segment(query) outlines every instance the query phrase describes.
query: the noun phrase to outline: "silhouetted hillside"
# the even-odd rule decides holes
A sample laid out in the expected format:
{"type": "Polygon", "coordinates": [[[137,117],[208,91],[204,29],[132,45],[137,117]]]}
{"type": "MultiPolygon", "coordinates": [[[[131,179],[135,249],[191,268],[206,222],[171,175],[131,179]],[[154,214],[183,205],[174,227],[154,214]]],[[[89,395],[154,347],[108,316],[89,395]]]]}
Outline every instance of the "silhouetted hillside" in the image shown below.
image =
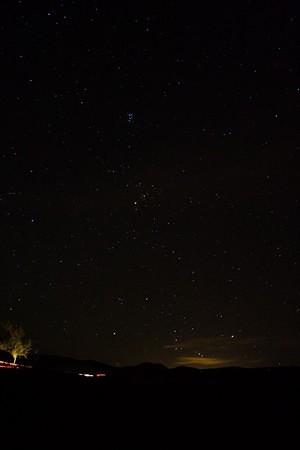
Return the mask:
{"type": "Polygon", "coordinates": [[[181,366],[174,368],[168,368],[164,365],[145,362],[135,366],[116,367],[92,360],[78,360],[73,358],[51,355],[37,355],[26,361],[21,360],[25,367],[20,366],[18,370],[9,370],[11,371],[0,370],[0,379],[9,383],[10,378],[14,378],[17,383],[27,380],[33,379],[37,382],[44,379],[49,383],[55,382],[64,383],[66,379],[70,382],[77,384],[87,382],[91,385],[126,384],[172,384],[176,383],[183,384],[211,385],[252,386],[289,385],[300,384],[300,367],[293,367],[245,368],[235,367],[212,369],[198,369],[190,367],[181,366]],[[82,381],[85,376],[90,379],[82,381]]]}
{"type": "MultiPolygon", "coordinates": [[[[6,430],[7,424],[13,424],[14,428],[21,424],[29,429],[42,430],[46,423],[49,428],[47,437],[54,431],[58,435],[67,422],[71,423],[71,434],[67,437],[76,443],[77,432],[90,429],[92,422],[94,434],[99,432],[101,436],[114,426],[112,433],[119,435],[119,429],[128,423],[126,430],[149,426],[155,424],[156,430],[168,420],[174,424],[189,417],[189,421],[195,421],[194,427],[198,426],[199,416],[210,412],[211,418],[220,413],[220,408],[232,408],[235,412],[245,410],[250,411],[251,404],[255,409],[255,417],[258,411],[268,409],[278,415],[284,415],[293,410],[290,405],[294,400],[295,392],[300,391],[300,368],[273,368],[251,369],[234,368],[201,370],[187,367],[180,367],[169,369],[162,365],[144,363],[137,366],[117,368],[93,361],[78,361],[74,359],[45,355],[30,361],[33,368],[0,369],[1,409],[2,428],[6,430]],[[107,376],[97,377],[100,371],[107,376]]],[[[36,441],[43,444],[37,448],[46,448],[43,441],[36,441]]]]}
{"type": "Polygon", "coordinates": [[[74,374],[83,373],[87,372],[93,374],[103,371],[108,374],[113,370],[113,367],[94,360],[79,360],[72,358],[53,355],[43,355],[43,354],[31,359],[31,363],[35,369],[43,370],[54,371],[67,374],[74,374]]]}

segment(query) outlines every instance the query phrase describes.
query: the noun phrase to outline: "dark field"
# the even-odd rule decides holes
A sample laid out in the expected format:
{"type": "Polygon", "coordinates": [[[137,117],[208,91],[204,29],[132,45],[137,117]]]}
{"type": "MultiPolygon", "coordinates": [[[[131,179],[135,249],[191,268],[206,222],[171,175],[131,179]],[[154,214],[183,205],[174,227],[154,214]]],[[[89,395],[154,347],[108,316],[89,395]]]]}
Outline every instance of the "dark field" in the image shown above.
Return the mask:
{"type": "Polygon", "coordinates": [[[227,433],[232,432],[239,422],[251,432],[251,436],[271,420],[297,419],[297,394],[300,390],[300,368],[245,369],[233,368],[213,370],[199,370],[187,368],[168,369],[158,365],[143,364],[137,367],[112,370],[106,377],[96,378],[87,378],[54,370],[38,369],[0,370],[1,405],[1,435],[5,442],[9,442],[8,448],[16,449],[23,448],[103,448],[103,442],[109,440],[111,449],[136,442],[136,448],[145,448],[146,443],[155,448],[180,442],[188,448],[204,434],[214,441],[223,439],[219,427],[229,422],[227,433]],[[10,441],[13,435],[15,442],[10,441]]]}

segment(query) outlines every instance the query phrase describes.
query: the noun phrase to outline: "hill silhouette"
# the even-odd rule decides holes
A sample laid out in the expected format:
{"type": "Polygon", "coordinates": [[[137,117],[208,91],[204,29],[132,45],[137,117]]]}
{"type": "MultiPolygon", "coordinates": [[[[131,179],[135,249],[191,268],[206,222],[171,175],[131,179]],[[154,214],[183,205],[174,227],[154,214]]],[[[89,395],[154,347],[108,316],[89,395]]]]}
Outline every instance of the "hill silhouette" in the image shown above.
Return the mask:
{"type": "MultiPolygon", "coordinates": [[[[184,366],[180,366],[173,368],[168,368],[162,364],[145,362],[131,366],[117,367],[93,360],[81,360],[62,356],[41,354],[33,356],[28,361],[22,360],[18,370],[10,371],[0,370],[0,378],[8,384],[11,377],[21,383],[23,379],[29,382],[32,378],[37,384],[39,380],[45,380],[49,383],[62,383],[66,381],[80,385],[86,383],[93,383],[99,386],[112,384],[116,385],[129,384],[186,384],[225,386],[245,386],[249,387],[260,386],[288,386],[300,384],[300,367],[272,367],[252,368],[230,367],[214,369],[200,369],[184,366]],[[85,381],[81,378],[91,378],[85,381]]],[[[3,352],[2,358],[6,356],[3,352]]]]}
{"type": "Polygon", "coordinates": [[[166,420],[172,425],[186,419],[196,427],[200,417],[207,416],[215,417],[225,408],[227,416],[229,407],[235,415],[239,411],[249,411],[253,407],[256,415],[260,410],[273,412],[277,415],[285,415],[292,410],[295,394],[300,389],[300,368],[267,368],[247,369],[236,367],[220,369],[205,369],[201,370],[189,367],[168,368],[160,364],[143,363],[136,366],[116,367],[94,361],[84,361],[52,355],[39,355],[27,362],[25,366],[10,370],[0,368],[1,404],[0,412],[3,430],[12,424],[14,428],[23,427],[40,431],[47,425],[48,430],[36,444],[44,444],[40,448],[45,448],[46,439],[54,433],[58,441],[61,429],[65,429],[67,423],[71,424],[67,438],[68,445],[72,442],[77,445],[76,435],[79,431],[88,437],[91,427],[95,435],[107,433],[110,439],[116,433],[120,438],[118,430],[125,432],[139,428],[149,432],[148,427],[155,423],[155,430],[165,430],[166,420]],[[98,377],[98,373],[106,375],[98,377]],[[110,431],[113,423],[112,436],[110,431]]]}

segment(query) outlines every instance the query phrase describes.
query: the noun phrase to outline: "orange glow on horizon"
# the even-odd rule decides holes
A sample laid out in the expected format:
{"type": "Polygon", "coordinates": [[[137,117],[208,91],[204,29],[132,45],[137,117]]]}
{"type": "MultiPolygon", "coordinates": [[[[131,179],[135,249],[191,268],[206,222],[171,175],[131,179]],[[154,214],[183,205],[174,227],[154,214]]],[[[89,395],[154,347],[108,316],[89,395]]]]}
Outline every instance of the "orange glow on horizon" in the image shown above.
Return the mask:
{"type": "Polygon", "coordinates": [[[201,368],[201,367],[205,368],[209,368],[226,366],[235,364],[237,362],[233,359],[207,357],[191,356],[187,356],[185,357],[181,357],[177,359],[176,363],[180,365],[193,366],[191,367],[201,368]]]}

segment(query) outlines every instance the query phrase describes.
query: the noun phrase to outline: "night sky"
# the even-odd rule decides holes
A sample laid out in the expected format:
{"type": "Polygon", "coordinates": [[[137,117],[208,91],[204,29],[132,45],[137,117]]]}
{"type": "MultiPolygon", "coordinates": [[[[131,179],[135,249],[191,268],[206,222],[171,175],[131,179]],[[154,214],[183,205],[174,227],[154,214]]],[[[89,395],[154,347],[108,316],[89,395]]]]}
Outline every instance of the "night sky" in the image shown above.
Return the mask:
{"type": "Polygon", "coordinates": [[[0,8],[1,108],[1,265],[0,320],[22,324],[36,351],[102,361],[119,365],[153,361],[169,365],[186,364],[198,367],[283,365],[300,364],[300,236],[299,232],[300,104],[300,12],[294,1],[242,1],[237,5],[229,2],[135,1],[61,0],[55,1],[2,0],[0,8]]]}

